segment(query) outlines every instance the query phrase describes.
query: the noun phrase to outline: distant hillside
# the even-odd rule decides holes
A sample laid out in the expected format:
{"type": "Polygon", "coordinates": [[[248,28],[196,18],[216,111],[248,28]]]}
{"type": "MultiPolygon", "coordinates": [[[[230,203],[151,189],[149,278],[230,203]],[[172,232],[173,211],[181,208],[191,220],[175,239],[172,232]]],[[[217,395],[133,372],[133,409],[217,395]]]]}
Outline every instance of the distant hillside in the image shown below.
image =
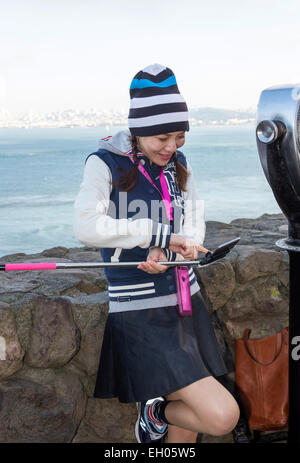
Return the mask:
{"type": "Polygon", "coordinates": [[[222,109],[207,107],[201,107],[203,108],[190,109],[189,112],[190,117],[198,120],[202,120],[204,124],[208,124],[214,121],[227,121],[232,119],[245,120],[250,120],[256,117],[255,111],[242,111],[238,110],[222,109]]]}

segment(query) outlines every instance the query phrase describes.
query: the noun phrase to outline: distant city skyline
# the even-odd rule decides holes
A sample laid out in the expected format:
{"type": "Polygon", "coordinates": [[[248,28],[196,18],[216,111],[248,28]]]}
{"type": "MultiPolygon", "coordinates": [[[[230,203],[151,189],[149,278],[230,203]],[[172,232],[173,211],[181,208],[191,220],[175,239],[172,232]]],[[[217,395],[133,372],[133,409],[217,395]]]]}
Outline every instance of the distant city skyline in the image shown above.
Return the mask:
{"type": "MultiPolygon", "coordinates": [[[[3,109],[0,110],[0,128],[43,128],[76,127],[97,127],[104,126],[108,127],[115,126],[127,126],[128,122],[128,114],[124,111],[101,111],[94,108],[87,110],[67,109],[59,111],[43,113],[39,112],[32,112],[26,113],[17,117],[12,115],[3,109]]],[[[240,125],[253,124],[255,120],[255,113],[251,111],[241,111],[212,108],[205,108],[189,109],[189,120],[190,126],[223,125],[240,125]]]]}
{"type": "Polygon", "coordinates": [[[137,0],[84,0],[0,0],[1,11],[0,22],[0,109],[17,116],[31,112],[47,113],[76,107],[81,111],[96,108],[101,111],[128,111],[130,83],[135,73],[149,64],[156,62],[169,66],[175,73],[179,88],[190,108],[205,107],[246,110],[255,110],[261,92],[264,88],[279,84],[300,82],[300,65],[297,46],[300,42],[300,3],[296,0],[263,0],[228,1],[216,0],[188,0],[184,3],[180,0],[152,0],[151,4],[137,0]]]}

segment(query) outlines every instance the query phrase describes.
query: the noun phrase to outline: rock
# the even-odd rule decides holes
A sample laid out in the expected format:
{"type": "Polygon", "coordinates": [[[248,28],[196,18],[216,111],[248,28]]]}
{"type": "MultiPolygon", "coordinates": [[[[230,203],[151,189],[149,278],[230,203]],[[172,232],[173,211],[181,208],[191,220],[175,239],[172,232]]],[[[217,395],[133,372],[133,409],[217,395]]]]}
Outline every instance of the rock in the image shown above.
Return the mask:
{"type": "Polygon", "coordinates": [[[104,279],[100,278],[96,278],[98,279],[94,279],[94,283],[90,282],[89,280],[83,279],[78,283],[76,287],[81,293],[90,294],[99,293],[99,289],[106,290],[107,288],[107,283],[104,279]]]}
{"type": "MultiPolygon", "coordinates": [[[[93,397],[102,340],[108,309],[108,291],[103,269],[81,269],[17,272],[0,273],[0,334],[5,331],[6,338],[11,337],[11,345],[17,346],[19,341],[19,354],[15,355],[9,365],[0,361],[0,434],[0,442],[109,442],[116,443],[135,442],[134,427],[137,416],[135,404],[120,404],[117,399],[100,400],[93,397]]],[[[287,219],[281,214],[265,214],[255,219],[237,219],[228,224],[213,221],[207,222],[205,246],[211,250],[218,245],[240,235],[240,242],[223,260],[195,270],[213,325],[223,358],[230,374],[234,376],[234,355],[235,339],[241,337],[245,328],[252,329],[251,337],[267,337],[288,324],[289,290],[289,254],[275,246],[275,241],[287,235],[287,219]]],[[[97,262],[102,261],[98,248],[88,247],[67,248],[58,246],[32,255],[18,254],[1,257],[0,262],[97,262]]],[[[202,435],[202,442],[232,442],[230,435],[214,437],[202,435]]],[[[0,337],[0,359],[3,354],[4,344],[0,337]]]]}
{"type": "Polygon", "coordinates": [[[73,262],[101,262],[102,260],[101,254],[100,254],[99,250],[95,251],[88,251],[83,248],[72,248],[74,249],[69,249],[65,257],[69,259],[73,262]]]}
{"type": "Polygon", "coordinates": [[[14,316],[16,321],[18,338],[19,338],[22,347],[26,352],[28,349],[32,325],[32,313],[36,305],[36,301],[38,300],[39,296],[35,294],[30,293],[26,293],[20,298],[16,301],[10,304],[10,309],[14,316]]]}
{"type": "Polygon", "coordinates": [[[281,239],[287,236],[287,232],[280,227],[287,225],[287,218],[282,214],[264,214],[261,216],[254,219],[242,218],[231,221],[230,224],[211,221],[206,221],[206,235],[204,244],[207,249],[212,249],[222,243],[238,236],[241,238],[239,244],[255,246],[256,248],[273,249],[279,251],[275,243],[279,239],[281,239]]]}
{"type": "Polygon", "coordinates": [[[136,443],[134,428],[137,418],[137,410],[135,404],[122,404],[116,399],[103,399],[89,398],[87,407],[86,414],[80,425],[76,435],[72,442],[75,443],[89,443],[93,442],[102,443],[115,443],[119,442],[126,443],[136,443]]]}
{"type": "Polygon", "coordinates": [[[107,305],[105,306],[97,307],[97,311],[96,314],[91,314],[91,318],[86,322],[84,326],[81,326],[81,340],[80,349],[76,356],[72,359],[72,363],[82,370],[87,376],[95,375],[98,369],[100,353],[108,309],[107,305]]]}
{"type": "Polygon", "coordinates": [[[21,258],[25,256],[27,257],[27,254],[23,253],[14,253],[16,254],[5,255],[1,257],[0,258],[0,262],[13,262],[17,260],[19,258],[21,258]]]}
{"type": "Polygon", "coordinates": [[[25,353],[20,344],[18,338],[15,320],[8,304],[0,303],[0,380],[13,374],[21,368],[23,363],[22,361],[25,353]]]}
{"type": "Polygon", "coordinates": [[[29,379],[17,378],[8,378],[0,383],[0,443],[56,443],[71,442],[80,423],[85,413],[87,399],[82,385],[76,376],[67,371],[56,374],[52,373],[52,380],[44,382],[36,382],[29,379]]]}
{"type": "Polygon", "coordinates": [[[287,290],[289,290],[289,260],[288,253],[282,253],[282,259],[280,267],[278,273],[278,278],[280,282],[286,289],[287,290]]]}
{"type": "Polygon", "coordinates": [[[288,325],[289,318],[288,311],[288,295],[281,291],[282,287],[278,282],[278,277],[274,275],[268,279],[264,278],[259,279],[245,285],[237,287],[231,299],[222,308],[218,309],[217,313],[223,328],[223,334],[230,349],[233,356],[234,356],[235,339],[241,337],[245,328],[252,328],[255,336],[262,337],[273,334],[284,326],[288,325]]]}
{"type": "Polygon", "coordinates": [[[45,250],[40,253],[44,256],[49,257],[65,257],[65,256],[68,251],[68,249],[64,247],[60,246],[45,250]]]}
{"type": "Polygon", "coordinates": [[[200,284],[202,291],[204,290],[206,296],[206,300],[208,300],[211,308],[215,310],[224,305],[230,298],[234,290],[236,282],[235,279],[235,273],[230,262],[223,260],[225,261],[212,263],[210,266],[195,269],[195,272],[200,281],[200,284]]]}
{"type": "Polygon", "coordinates": [[[71,304],[66,300],[60,297],[56,298],[50,298],[40,297],[36,299],[32,316],[32,327],[29,346],[25,358],[25,362],[29,365],[38,368],[42,368],[57,367],[65,365],[78,352],[80,344],[80,332],[74,321],[72,313],[71,304]]]}
{"type": "Polygon", "coordinates": [[[286,297],[285,292],[281,293],[281,287],[276,276],[273,276],[268,279],[261,278],[246,285],[238,285],[230,300],[220,309],[218,311],[219,316],[222,317],[223,322],[227,318],[233,319],[248,314],[255,314],[259,317],[263,317],[265,313],[268,314],[272,314],[283,313],[288,314],[288,301],[286,297]]]}
{"type": "Polygon", "coordinates": [[[271,275],[278,272],[281,263],[282,257],[280,252],[264,249],[256,249],[252,246],[237,246],[236,250],[238,253],[238,257],[235,264],[236,278],[239,283],[244,283],[262,276],[271,275]]]}
{"type": "Polygon", "coordinates": [[[263,214],[262,216],[253,219],[245,218],[236,219],[230,222],[230,225],[240,227],[244,229],[261,230],[274,232],[279,231],[279,228],[284,225],[287,225],[287,219],[283,214],[279,213],[280,214],[263,214]]]}
{"type": "MultiPolygon", "coordinates": [[[[66,295],[77,295],[81,292],[94,293],[107,289],[107,283],[105,278],[103,269],[99,268],[93,269],[70,269],[66,269],[35,271],[25,271],[9,272],[4,274],[0,273],[0,301],[11,303],[16,301],[23,297],[24,293],[31,292],[45,296],[66,295]]],[[[60,262],[72,263],[72,260],[58,257],[58,255],[67,254],[68,248],[58,247],[43,252],[39,254],[25,255],[25,258],[19,255],[14,255],[13,263],[24,262],[36,263],[45,261],[44,252],[48,257],[47,262],[61,263],[60,262]]],[[[88,256],[85,256],[83,251],[79,252],[81,258],[77,261],[84,262],[95,261],[96,252],[87,251],[88,256]]],[[[10,255],[6,259],[7,262],[11,262],[10,255]]],[[[100,254],[98,250],[98,262],[100,254]]]]}
{"type": "Polygon", "coordinates": [[[234,370],[234,366],[233,357],[229,346],[225,336],[224,333],[224,329],[223,324],[220,320],[218,316],[218,312],[217,311],[213,311],[210,316],[212,324],[217,340],[223,360],[228,371],[229,372],[235,371],[234,370]]]}
{"type": "Polygon", "coordinates": [[[14,275],[14,279],[10,274],[10,276],[4,274],[0,276],[0,295],[2,294],[4,295],[10,293],[15,293],[13,294],[19,293],[19,296],[32,291],[36,288],[40,286],[40,284],[36,279],[35,281],[28,278],[28,276],[24,278],[24,277],[18,275],[14,275]]]}

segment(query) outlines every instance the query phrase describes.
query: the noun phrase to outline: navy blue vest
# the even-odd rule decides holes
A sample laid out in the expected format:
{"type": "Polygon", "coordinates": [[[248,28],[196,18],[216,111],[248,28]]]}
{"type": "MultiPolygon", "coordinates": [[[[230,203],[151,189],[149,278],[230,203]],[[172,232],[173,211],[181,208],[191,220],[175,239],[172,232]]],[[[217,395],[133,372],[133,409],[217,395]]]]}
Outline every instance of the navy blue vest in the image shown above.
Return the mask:
{"type": "MultiPolygon", "coordinates": [[[[107,213],[115,219],[146,218],[151,218],[157,222],[170,225],[171,232],[178,233],[183,224],[184,218],[184,204],[183,195],[177,184],[175,163],[172,156],[164,171],[173,208],[173,221],[169,222],[159,193],[139,171],[137,185],[133,190],[121,194],[123,204],[120,206],[120,190],[117,186],[112,187],[110,199],[114,206],[112,210],[107,213]],[[147,204],[146,214],[140,215],[141,211],[133,205],[135,200],[141,200],[147,204]],[[153,208],[153,200],[162,207],[153,208]],[[134,207],[130,208],[130,202],[134,207]]],[[[167,295],[176,293],[176,287],[174,269],[170,267],[164,274],[149,274],[134,267],[113,267],[104,269],[109,285],[109,291],[110,301],[127,301],[167,295]],[[119,294],[121,286],[133,288],[133,284],[140,285],[142,289],[149,288],[147,296],[144,291],[139,291],[138,287],[130,292],[130,296],[113,296],[119,294]],[[118,289],[114,292],[114,287],[118,289]]],[[[106,150],[101,149],[96,152],[90,154],[87,159],[93,155],[98,156],[110,169],[113,182],[118,182],[122,174],[121,169],[128,171],[133,167],[132,163],[128,157],[113,153],[106,150]]],[[[149,250],[138,246],[131,249],[122,249],[119,258],[120,262],[146,261],[149,250]]],[[[149,162],[147,156],[138,156],[139,160],[144,163],[143,167],[147,170],[157,188],[162,192],[159,177],[161,167],[149,162]]],[[[111,262],[111,258],[115,254],[116,248],[101,248],[100,252],[104,262],[111,262]]],[[[182,152],[177,151],[177,160],[186,167],[186,159],[182,152]]],[[[193,272],[190,268],[191,283],[197,281],[193,272]]],[[[172,253],[171,261],[176,259],[176,254],[172,253]]]]}

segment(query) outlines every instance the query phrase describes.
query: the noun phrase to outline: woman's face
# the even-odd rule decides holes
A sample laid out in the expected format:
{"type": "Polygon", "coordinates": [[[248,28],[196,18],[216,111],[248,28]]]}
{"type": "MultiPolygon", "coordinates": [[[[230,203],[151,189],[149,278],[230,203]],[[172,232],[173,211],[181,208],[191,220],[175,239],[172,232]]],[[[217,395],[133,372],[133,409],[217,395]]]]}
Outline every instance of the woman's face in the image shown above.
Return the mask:
{"type": "Polygon", "coordinates": [[[150,165],[153,162],[160,166],[165,166],[168,162],[175,151],[182,146],[185,142],[185,131],[179,132],[174,132],[166,134],[144,137],[137,137],[137,145],[144,155],[147,156],[150,161],[150,165]]]}

